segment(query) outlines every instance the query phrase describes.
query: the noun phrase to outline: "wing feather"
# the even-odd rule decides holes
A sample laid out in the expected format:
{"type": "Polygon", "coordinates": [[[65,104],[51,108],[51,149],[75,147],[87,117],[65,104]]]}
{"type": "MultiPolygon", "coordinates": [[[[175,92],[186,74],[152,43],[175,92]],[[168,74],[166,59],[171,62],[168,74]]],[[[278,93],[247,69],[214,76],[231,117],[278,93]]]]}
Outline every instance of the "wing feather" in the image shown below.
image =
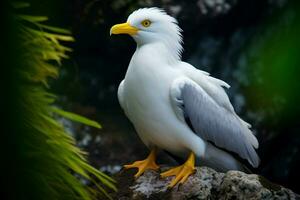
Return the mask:
{"type": "Polygon", "coordinates": [[[203,139],[212,142],[217,146],[236,153],[241,157],[247,160],[252,166],[257,167],[259,163],[259,159],[255,149],[258,145],[257,139],[252,133],[248,126],[240,120],[233,110],[233,112],[225,107],[218,104],[203,88],[193,81],[187,78],[183,78],[175,81],[173,85],[173,91],[176,91],[176,96],[173,92],[173,100],[176,99],[177,108],[180,112],[176,111],[177,115],[181,112],[184,117],[188,117],[195,132],[203,139]],[[181,106],[177,103],[183,104],[181,106]]]}

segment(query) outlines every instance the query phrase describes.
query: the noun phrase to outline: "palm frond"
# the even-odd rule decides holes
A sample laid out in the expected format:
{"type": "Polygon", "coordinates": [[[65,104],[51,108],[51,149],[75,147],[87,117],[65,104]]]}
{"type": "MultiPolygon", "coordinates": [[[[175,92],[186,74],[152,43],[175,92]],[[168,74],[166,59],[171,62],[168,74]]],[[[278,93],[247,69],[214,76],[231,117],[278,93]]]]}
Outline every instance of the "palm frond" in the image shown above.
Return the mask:
{"type": "MultiPolygon", "coordinates": [[[[85,153],[75,146],[75,141],[65,130],[63,126],[55,119],[55,113],[74,121],[98,128],[101,128],[100,124],[79,115],[59,109],[53,105],[56,99],[55,95],[48,91],[49,86],[48,79],[57,77],[59,73],[58,65],[61,65],[63,59],[68,58],[67,54],[71,49],[61,44],[61,42],[71,42],[75,39],[70,35],[70,31],[42,24],[49,18],[41,16],[16,15],[15,20],[17,24],[17,36],[19,37],[21,52],[21,64],[16,71],[16,75],[21,81],[18,87],[20,91],[19,102],[20,116],[21,114],[22,138],[20,149],[21,157],[23,164],[21,171],[22,177],[22,183],[27,186],[33,184],[41,188],[39,192],[35,191],[37,196],[42,199],[80,199],[89,200],[94,198],[101,193],[109,198],[106,189],[116,190],[113,179],[99,171],[87,163],[85,153]],[[82,178],[95,185],[93,188],[82,183],[82,178]]],[[[24,3],[14,7],[24,7],[29,6],[24,3]]],[[[30,191],[25,191],[25,195],[30,191]]]]}

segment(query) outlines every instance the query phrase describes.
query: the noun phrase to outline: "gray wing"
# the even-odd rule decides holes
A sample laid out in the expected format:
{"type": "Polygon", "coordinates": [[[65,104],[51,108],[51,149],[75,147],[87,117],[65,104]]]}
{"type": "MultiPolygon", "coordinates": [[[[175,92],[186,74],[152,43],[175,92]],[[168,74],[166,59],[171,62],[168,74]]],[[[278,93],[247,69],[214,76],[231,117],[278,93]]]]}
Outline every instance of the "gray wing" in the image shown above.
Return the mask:
{"type": "Polygon", "coordinates": [[[218,147],[223,148],[229,151],[237,153],[239,156],[247,160],[253,167],[257,167],[259,164],[259,158],[255,150],[259,146],[256,138],[249,129],[247,125],[241,122],[241,121],[236,114],[221,106],[200,86],[190,79],[184,78],[174,82],[171,90],[171,95],[174,101],[173,106],[177,107],[176,114],[182,113],[181,119],[184,118],[189,120],[194,131],[198,135],[203,139],[212,142],[218,147]]]}

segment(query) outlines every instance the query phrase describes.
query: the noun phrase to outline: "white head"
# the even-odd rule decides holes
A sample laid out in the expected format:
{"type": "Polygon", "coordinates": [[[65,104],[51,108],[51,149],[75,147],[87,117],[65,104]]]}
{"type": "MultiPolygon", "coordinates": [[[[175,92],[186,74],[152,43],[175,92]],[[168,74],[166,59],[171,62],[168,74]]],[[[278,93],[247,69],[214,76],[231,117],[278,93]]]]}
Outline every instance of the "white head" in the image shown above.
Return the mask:
{"type": "Polygon", "coordinates": [[[175,60],[180,60],[182,51],[182,37],[181,33],[182,31],[178,24],[176,19],[168,15],[164,10],[157,8],[143,8],[133,12],[128,18],[126,23],[114,25],[110,30],[110,34],[128,34],[132,36],[136,42],[138,46],[151,43],[156,43],[158,42],[164,44],[175,60]]]}

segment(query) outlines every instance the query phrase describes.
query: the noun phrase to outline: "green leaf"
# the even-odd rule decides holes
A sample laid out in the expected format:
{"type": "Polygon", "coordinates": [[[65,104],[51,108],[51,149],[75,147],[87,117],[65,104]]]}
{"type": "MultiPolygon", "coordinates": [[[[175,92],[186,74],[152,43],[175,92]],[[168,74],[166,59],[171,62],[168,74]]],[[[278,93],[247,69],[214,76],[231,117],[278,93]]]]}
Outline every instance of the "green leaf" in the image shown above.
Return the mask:
{"type": "Polygon", "coordinates": [[[45,29],[48,30],[58,33],[65,34],[71,34],[71,31],[66,29],[59,28],[46,25],[41,24],[37,25],[40,26],[40,27],[45,29]]]}
{"type": "Polygon", "coordinates": [[[22,15],[18,15],[17,17],[24,20],[31,22],[43,22],[48,20],[48,17],[42,16],[38,16],[22,15]]]}
{"type": "Polygon", "coordinates": [[[97,128],[102,128],[100,124],[97,122],[84,117],[76,114],[59,109],[55,107],[52,107],[52,111],[60,115],[73,121],[79,122],[83,124],[97,128]]]}
{"type": "Polygon", "coordinates": [[[30,7],[30,4],[26,2],[13,2],[12,5],[15,9],[26,8],[26,7],[30,7]]]}

